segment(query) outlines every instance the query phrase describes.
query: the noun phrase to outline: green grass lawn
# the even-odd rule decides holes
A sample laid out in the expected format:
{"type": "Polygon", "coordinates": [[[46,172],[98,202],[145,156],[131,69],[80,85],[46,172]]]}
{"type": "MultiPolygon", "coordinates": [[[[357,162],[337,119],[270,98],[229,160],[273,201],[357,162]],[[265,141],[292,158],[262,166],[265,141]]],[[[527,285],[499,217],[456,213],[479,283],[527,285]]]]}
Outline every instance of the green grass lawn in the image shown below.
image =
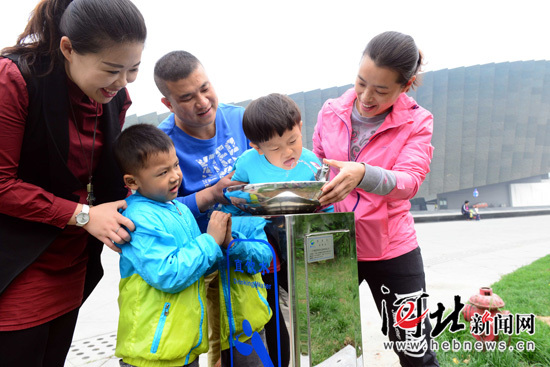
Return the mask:
{"type": "MultiPolygon", "coordinates": [[[[546,367],[550,366],[550,326],[536,318],[535,323],[535,332],[532,336],[526,332],[510,335],[499,335],[499,341],[504,350],[484,351],[437,351],[437,356],[441,366],[467,366],[480,367],[484,366],[507,367],[517,367],[535,366],[546,367]],[[518,350],[520,345],[524,346],[523,350],[518,350]],[[532,346],[535,350],[526,350],[532,346]]],[[[500,296],[506,304],[503,308],[511,312],[514,316],[518,314],[534,314],[538,316],[550,316],[550,255],[521,268],[510,274],[503,276],[501,280],[491,285],[493,292],[500,296]]],[[[452,345],[453,339],[462,343],[469,342],[473,344],[477,340],[470,334],[469,325],[461,316],[461,322],[466,323],[466,329],[456,333],[452,333],[446,330],[434,340],[440,345],[446,340],[452,345]]]]}
{"type": "MultiPolygon", "coordinates": [[[[350,273],[342,270],[348,264],[342,264],[345,260],[326,262],[323,270],[331,275],[322,280],[318,278],[316,282],[310,282],[310,294],[316,295],[310,298],[309,309],[310,313],[311,331],[312,365],[318,364],[350,344],[355,347],[357,343],[356,337],[360,335],[360,325],[354,324],[359,318],[359,302],[357,297],[355,304],[348,302],[350,293],[359,293],[353,288],[357,288],[357,282],[355,278],[350,281],[341,281],[350,273]]],[[[314,263],[309,267],[315,267],[314,263]]]]}

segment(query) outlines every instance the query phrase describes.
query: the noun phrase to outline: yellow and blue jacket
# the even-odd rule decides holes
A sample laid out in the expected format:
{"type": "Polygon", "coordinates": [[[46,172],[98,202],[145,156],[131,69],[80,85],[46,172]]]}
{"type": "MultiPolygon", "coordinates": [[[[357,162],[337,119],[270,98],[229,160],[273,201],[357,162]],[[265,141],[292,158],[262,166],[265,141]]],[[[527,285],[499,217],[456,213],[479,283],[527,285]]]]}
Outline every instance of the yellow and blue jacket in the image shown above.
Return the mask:
{"type": "Polygon", "coordinates": [[[145,367],[181,366],[191,363],[201,354],[208,350],[208,334],[204,280],[204,275],[212,270],[223,257],[221,248],[210,235],[201,233],[195,219],[188,208],[175,200],[168,203],[153,201],[137,193],[126,199],[128,206],[123,214],[134,222],[136,229],[131,233],[132,241],[121,246],[120,267],[121,276],[118,301],[120,310],[116,350],[115,354],[129,364],[145,367]]]}
{"type": "Polygon", "coordinates": [[[232,233],[234,240],[228,250],[224,250],[224,260],[218,261],[220,302],[220,328],[221,350],[229,349],[230,330],[234,339],[243,342],[251,338],[243,332],[242,323],[245,319],[249,321],[253,332],[262,330],[272,316],[272,312],[267,301],[266,286],[262,279],[261,272],[268,269],[272,259],[272,252],[267,240],[264,230],[267,221],[261,217],[232,217],[232,233]]]}

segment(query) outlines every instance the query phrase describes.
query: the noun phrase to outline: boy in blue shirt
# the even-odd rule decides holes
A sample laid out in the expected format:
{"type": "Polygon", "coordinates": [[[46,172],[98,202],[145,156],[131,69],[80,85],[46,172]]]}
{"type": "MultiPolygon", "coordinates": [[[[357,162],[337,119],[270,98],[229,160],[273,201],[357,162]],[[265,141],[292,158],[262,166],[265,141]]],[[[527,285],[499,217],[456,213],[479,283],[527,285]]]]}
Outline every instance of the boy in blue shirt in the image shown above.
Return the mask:
{"type": "MultiPolygon", "coordinates": [[[[234,237],[245,238],[241,234],[231,231],[231,218],[229,214],[218,211],[213,213],[206,232],[202,234],[194,217],[189,209],[175,199],[182,179],[182,173],[172,140],[162,131],[149,124],[138,124],[125,129],[117,139],[114,148],[115,157],[124,176],[125,184],[136,193],[126,199],[128,205],[123,214],[134,222],[136,228],[129,243],[121,245],[120,271],[121,275],[119,301],[120,311],[116,355],[122,357],[121,366],[189,366],[198,367],[198,355],[208,350],[208,341],[204,276],[215,270],[224,260],[224,251],[265,261],[266,257],[251,242],[235,242],[230,250],[225,250],[234,237]]],[[[268,306],[259,312],[271,316],[268,306]]]]}
{"type": "MultiPolygon", "coordinates": [[[[315,181],[315,176],[322,163],[313,152],[303,147],[302,142],[302,122],[300,110],[297,105],[289,96],[275,93],[254,100],[246,107],[243,117],[243,130],[252,148],[244,152],[235,162],[232,180],[253,184],[258,183],[298,181],[315,181]]],[[[274,365],[278,366],[277,337],[277,331],[276,318],[274,317],[265,325],[266,339],[271,359],[274,365]]],[[[288,366],[290,357],[288,332],[282,314],[279,314],[279,321],[281,356],[281,366],[288,366]]],[[[273,263],[269,273],[263,275],[264,284],[269,285],[267,292],[269,305],[275,311],[275,302],[274,286],[273,263]]],[[[277,254],[277,263],[278,283],[288,292],[287,278],[279,261],[279,254],[277,254]]],[[[243,211],[231,205],[227,205],[222,209],[235,215],[247,215],[243,211]]],[[[323,211],[333,211],[332,205],[323,211]]],[[[273,237],[270,242],[276,241],[273,237]]]]}
{"type": "Polygon", "coordinates": [[[302,126],[301,114],[297,105],[290,97],[280,94],[274,93],[254,100],[246,107],[243,117],[243,131],[249,140],[252,148],[243,153],[235,162],[232,180],[250,183],[301,181],[315,181],[315,175],[322,164],[314,153],[303,147],[301,130],[302,126]]]}

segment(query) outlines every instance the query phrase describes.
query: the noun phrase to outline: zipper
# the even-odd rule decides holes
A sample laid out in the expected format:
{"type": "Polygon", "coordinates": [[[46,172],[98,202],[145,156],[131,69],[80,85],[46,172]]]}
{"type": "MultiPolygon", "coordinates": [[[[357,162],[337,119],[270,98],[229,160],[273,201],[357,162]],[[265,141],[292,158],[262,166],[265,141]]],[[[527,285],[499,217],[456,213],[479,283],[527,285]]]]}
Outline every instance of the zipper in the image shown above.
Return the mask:
{"type": "Polygon", "coordinates": [[[201,297],[200,292],[198,292],[198,300],[200,305],[201,313],[201,319],[199,327],[200,332],[199,333],[199,339],[196,344],[196,345],[192,347],[186,357],[185,361],[185,365],[189,364],[189,360],[190,358],[191,352],[202,344],[203,340],[203,332],[202,334],[204,320],[205,321],[206,321],[205,314],[205,306],[201,297]]]}
{"type": "MultiPolygon", "coordinates": [[[[347,148],[348,154],[348,161],[351,161],[351,134],[350,129],[346,123],[345,120],[342,119],[338,113],[338,115],[346,128],[348,135],[348,140],[347,138],[348,146],[348,150],[347,148]]],[[[334,112],[336,113],[335,110],[334,112]]]]}
{"type": "MultiPolygon", "coordinates": [[[[351,158],[351,134],[350,129],[346,123],[346,120],[330,105],[332,112],[338,116],[346,128],[348,135],[348,161],[352,161],[351,158]]],[[[361,149],[353,161],[356,162],[359,157],[364,150],[373,140],[377,138],[388,130],[387,128],[381,131],[378,131],[372,136],[370,138],[367,142],[361,149]]],[[[360,200],[360,194],[356,190],[356,201],[354,206],[351,212],[355,212],[360,200]]]]}
{"type": "MultiPolygon", "coordinates": [[[[339,113],[334,110],[331,106],[333,112],[339,117],[346,128],[348,135],[348,161],[352,161],[351,158],[351,134],[350,129],[343,118],[341,117],[339,113]]],[[[364,150],[373,140],[377,138],[387,130],[378,131],[372,136],[370,138],[357,154],[353,161],[356,162],[359,157],[364,150]]],[[[360,194],[356,190],[356,201],[352,210],[354,213],[360,201],[360,194]]]]}
{"type": "Polygon", "coordinates": [[[154,353],[153,354],[157,352],[160,341],[167,317],[169,313],[169,309],[171,304],[167,301],[164,306],[158,322],[153,341],[151,348],[150,353],[154,353]]]}
{"type": "Polygon", "coordinates": [[[180,216],[182,215],[181,211],[180,210],[177,205],[177,204],[174,203],[175,206],[180,216]]]}
{"type": "Polygon", "coordinates": [[[176,209],[179,215],[181,216],[182,214],[175,201],[173,199],[171,202],[172,204],[176,209]]]}
{"type": "MultiPolygon", "coordinates": [[[[352,161],[351,156],[351,134],[350,129],[346,123],[346,121],[341,117],[339,113],[334,110],[331,105],[332,110],[340,119],[344,125],[347,131],[348,135],[348,140],[347,138],[348,144],[348,161],[352,161]]],[[[353,161],[356,162],[362,152],[368,145],[368,144],[376,138],[387,130],[387,129],[381,131],[377,131],[367,142],[361,149],[353,161]]]]}
{"type": "MultiPolygon", "coordinates": [[[[355,163],[357,160],[360,156],[363,151],[373,140],[377,138],[384,133],[387,129],[382,131],[381,131],[374,134],[361,149],[358,153],[355,159],[355,163]]],[[[351,212],[355,212],[359,204],[360,199],[360,195],[358,191],[359,190],[355,190],[357,198],[354,206],[351,212]]]]}
{"type": "Polygon", "coordinates": [[[377,138],[384,133],[387,129],[382,131],[378,131],[370,137],[366,144],[365,144],[357,154],[357,155],[354,161],[357,162],[357,160],[363,151],[373,140],[377,138]]]}
{"type": "Polygon", "coordinates": [[[348,135],[348,140],[347,138],[348,144],[348,150],[347,148],[348,154],[348,161],[351,161],[351,157],[350,153],[351,149],[351,134],[350,130],[347,125],[344,118],[340,115],[340,113],[335,110],[335,109],[330,102],[329,105],[329,106],[333,113],[339,118],[346,128],[348,135]]]}
{"type": "Polygon", "coordinates": [[[360,200],[360,196],[358,191],[356,189],[356,194],[357,198],[356,202],[352,210],[352,212],[355,212],[360,200]]]}

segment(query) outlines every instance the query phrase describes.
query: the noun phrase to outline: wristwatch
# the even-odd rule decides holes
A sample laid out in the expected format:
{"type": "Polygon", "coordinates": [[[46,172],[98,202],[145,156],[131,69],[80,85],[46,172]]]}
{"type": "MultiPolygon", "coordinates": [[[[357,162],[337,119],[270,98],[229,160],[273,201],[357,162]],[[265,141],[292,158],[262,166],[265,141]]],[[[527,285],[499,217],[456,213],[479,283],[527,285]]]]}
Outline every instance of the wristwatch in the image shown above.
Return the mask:
{"type": "Polygon", "coordinates": [[[84,226],[85,225],[89,222],[90,218],[89,214],[90,208],[87,204],[83,204],[81,212],[76,215],[76,225],[80,227],[84,226]]]}

